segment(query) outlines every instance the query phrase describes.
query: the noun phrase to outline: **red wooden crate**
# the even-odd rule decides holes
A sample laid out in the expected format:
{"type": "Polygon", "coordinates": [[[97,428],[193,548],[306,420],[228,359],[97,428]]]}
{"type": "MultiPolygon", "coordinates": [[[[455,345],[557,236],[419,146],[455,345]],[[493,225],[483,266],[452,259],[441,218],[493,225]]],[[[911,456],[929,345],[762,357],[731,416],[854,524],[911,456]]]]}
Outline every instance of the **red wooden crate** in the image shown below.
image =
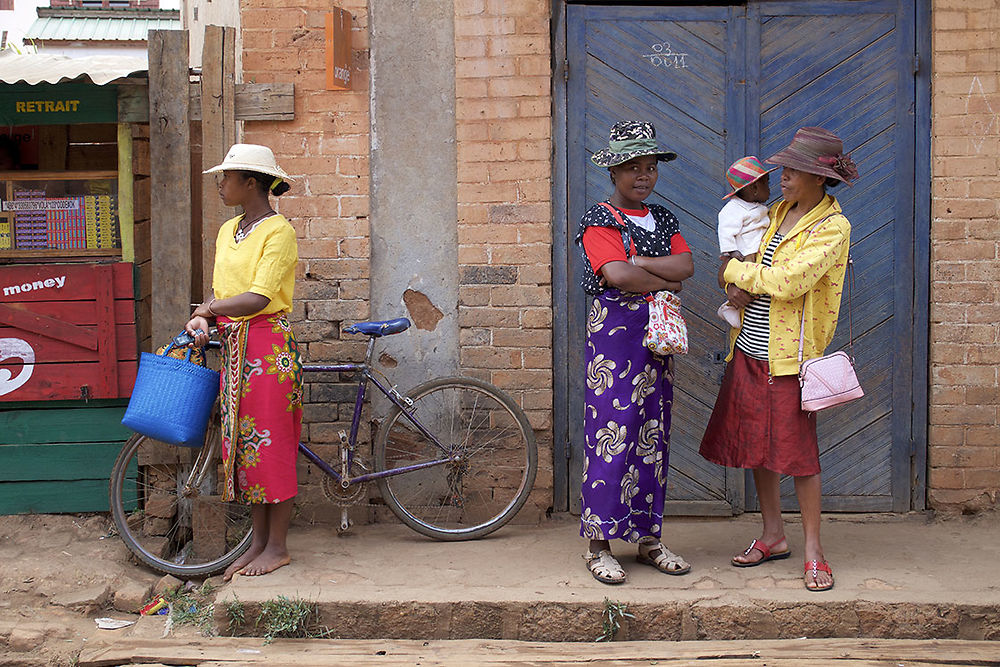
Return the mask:
{"type": "Polygon", "coordinates": [[[132,267],[129,263],[99,265],[77,264],[18,265],[0,267],[0,401],[21,401],[90,398],[122,398],[130,395],[136,372],[136,345],[132,267]]]}

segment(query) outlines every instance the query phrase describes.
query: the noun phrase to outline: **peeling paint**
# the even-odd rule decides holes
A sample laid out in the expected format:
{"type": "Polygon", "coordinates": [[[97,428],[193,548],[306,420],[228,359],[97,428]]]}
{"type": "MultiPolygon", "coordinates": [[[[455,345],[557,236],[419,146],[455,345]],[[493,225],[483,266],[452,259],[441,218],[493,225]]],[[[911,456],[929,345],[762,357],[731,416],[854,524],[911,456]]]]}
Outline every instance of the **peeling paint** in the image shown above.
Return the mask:
{"type": "Polygon", "coordinates": [[[443,313],[437,308],[433,304],[429,298],[421,292],[407,288],[403,295],[403,300],[406,306],[411,319],[417,328],[423,330],[432,331],[436,328],[438,323],[443,317],[443,313]]]}
{"type": "Polygon", "coordinates": [[[391,355],[387,353],[383,352],[378,359],[378,363],[382,366],[388,368],[393,368],[397,367],[398,363],[396,359],[391,355]]]}

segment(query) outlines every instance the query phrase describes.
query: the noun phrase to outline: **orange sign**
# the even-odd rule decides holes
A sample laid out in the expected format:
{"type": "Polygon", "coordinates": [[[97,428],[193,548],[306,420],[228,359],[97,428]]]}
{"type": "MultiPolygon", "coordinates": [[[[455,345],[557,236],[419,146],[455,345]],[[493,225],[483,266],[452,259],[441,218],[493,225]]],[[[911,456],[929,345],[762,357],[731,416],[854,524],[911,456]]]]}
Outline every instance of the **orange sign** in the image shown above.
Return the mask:
{"type": "Polygon", "coordinates": [[[326,66],[326,90],[351,90],[351,34],[352,16],[348,11],[335,7],[332,12],[326,14],[325,21],[326,66]]]}

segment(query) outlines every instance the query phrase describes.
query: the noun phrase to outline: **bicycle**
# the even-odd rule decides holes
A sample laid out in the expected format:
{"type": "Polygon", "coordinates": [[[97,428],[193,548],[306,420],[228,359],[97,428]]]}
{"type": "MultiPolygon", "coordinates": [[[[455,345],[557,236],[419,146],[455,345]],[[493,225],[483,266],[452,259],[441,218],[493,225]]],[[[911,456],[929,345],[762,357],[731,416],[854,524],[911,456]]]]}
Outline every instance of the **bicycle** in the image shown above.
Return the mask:
{"type": "MultiPolygon", "coordinates": [[[[405,525],[426,536],[441,540],[479,539],[503,526],[522,508],[532,488],[537,468],[537,452],[533,432],[522,410],[511,397],[487,382],[467,377],[445,377],[427,381],[402,395],[372,363],[377,338],[405,331],[411,324],[405,317],[393,320],[361,322],[345,328],[346,333],[368,335],[366,356],[362,363],[303,364],[304,375],[319,373],[360,373],[349,435],[340,431],[340,460],[334,467],[301,441],[298,451],[323,472],[323,493],[341,507],[340,532],[350,529],[347,507],[366,501],[369,482],[377,482],[385,503],[405,525]],[[392,404],[374,435],[374,471],[357,454],[359,425],[369,384],[374,385],[392,404]]],[[[109,489],[111,512],[120,537],[137,558],[157,571],[181,577],[205,577],[222,571],[250,546],[252,528],[248,506],[221,502],[222,455],[219,419],[214,415],[201,448],[178,447],[136,434],[127,441],[114,464],[109,489]]],[[[192,340],[185,332],[174,341],[184,346],[192,340]]],[[[209,341],[212,348],[222,347],[220,341],[209,341]]]]}

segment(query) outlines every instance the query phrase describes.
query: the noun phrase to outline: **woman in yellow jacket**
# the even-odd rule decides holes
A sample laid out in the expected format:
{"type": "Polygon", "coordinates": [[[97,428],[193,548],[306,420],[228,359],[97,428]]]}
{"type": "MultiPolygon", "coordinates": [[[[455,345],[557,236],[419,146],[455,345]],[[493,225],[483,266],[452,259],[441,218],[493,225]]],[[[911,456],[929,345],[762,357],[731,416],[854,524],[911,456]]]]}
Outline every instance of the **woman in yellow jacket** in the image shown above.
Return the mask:
{"type": "Polygon", "coordinates": [[[833,588],[833,574],[823,554],[820,538],[821,481],[815,417],[801,410],[798,357],[800,332],[804,320],[803,359],[820,357],[832,339],[836,328],[850,243],[850,224],[836,199],[825,190],[856,178],[858,174],[839,137],[822,128],[808,127],[798,130],[790,145],[766,161],[783,166],[781,181],[782,199],[770,208],[770,226],[761,243],[758,264],[725,259],[719,271],[720,285],[725,287],[730,302],[744,311],[741,327],[730,331],[730,351],[720,392],[699,451],[706,460],[730,467],[752,469],[763,520],[762,534],[731,560],[735,567],[749,567],[790,556],[781,514],[779,482],[781,474],[794,477],[805,539],[805,588],[816,591],[833,588]]]}

